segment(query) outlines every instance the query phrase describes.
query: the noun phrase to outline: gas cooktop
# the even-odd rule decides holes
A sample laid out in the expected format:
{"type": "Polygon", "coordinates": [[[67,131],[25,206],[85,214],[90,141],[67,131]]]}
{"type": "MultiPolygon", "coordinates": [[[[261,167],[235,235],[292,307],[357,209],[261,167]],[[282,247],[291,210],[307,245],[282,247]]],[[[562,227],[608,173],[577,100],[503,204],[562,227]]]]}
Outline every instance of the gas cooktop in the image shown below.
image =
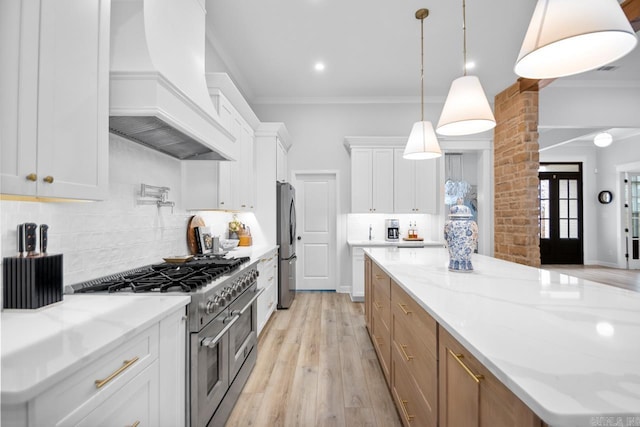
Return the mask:
{"type": "Polygon", "coordinates": [[[137,293],[142,292],[167,292],[172,291],[195,292],[222,276],[228,274],[237,269],[251,258],[247,257],[227,259],[223,258],[203,256],[198,256],[189,261],[181,264],[163,263],[144,267],[76,284],[70,286],[72,293],[116,292],[125,291],[137,293]]]}

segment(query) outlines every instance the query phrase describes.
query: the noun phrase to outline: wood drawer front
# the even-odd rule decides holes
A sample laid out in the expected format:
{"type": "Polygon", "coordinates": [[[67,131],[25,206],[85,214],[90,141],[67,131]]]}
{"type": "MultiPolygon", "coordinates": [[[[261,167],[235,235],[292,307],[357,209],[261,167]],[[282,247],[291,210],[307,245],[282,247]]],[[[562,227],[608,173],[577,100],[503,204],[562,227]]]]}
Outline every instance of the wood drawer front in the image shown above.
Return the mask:
{"type": "Polygon", "coordinates": [[[416,342],[414,344],[430,352],[433,357],[437,359],[438,354],[437,339],[437,322],[402,289],[396,283],[392,281],[392,296],[391,303],[393,316],[402,324],[394,327],[394,331],[399,329],[402,330],[415,331],[412,335],[414,339],[422,343],[416,342]]]}
{"type": "Polygon", "coordinates": [[[454,338],[443,328],[439,326],[440,380],[440,425],[444,427],[461,425],[452,418],[460,418],[461,415],[481,427],[541,427],[542,421],[514,394],[494,376],[454,338]],[[470,405],[460,402],[461,396],[466,396],[474,401],[475,411],[470,405]],[[460,412],[460,406],[464,406],[465,410],[460,412]],[[477,381],[472,377],[476,376],[477,381]]]}
{"type": "Polygon", "coordinates": [[[420,427],[435,427],[437,424],[437,407],[429,403],[415,386],[412,376],[406,368],[402,355],[395,346],[392,350],[392,372],[393,396],[400,416],[405,426],[420,427]]]}
{"type": "Polygon", "coordinates": [[[372,317],[378,317],[384,324],[388,331],[390,329],[391,323],[391,319],[390,300],[384,293],[380,291],[379,287],[374,285],[372,288],[372,317]]]}
{"type": "Polygon", "coordinates": [[[398,360],[393,364],[402,364],[414,382],[414,386],[420,391],[422,397],[433,411],[434,420],[435,418],[438,399],[438,364],[436,356],[432,352],[436,349],[428,349],[424,340],[421,339],[424,334],[422,330],[414,327],[407,327],[406,320],[400,322],[398,316],[394,311],[392,323],[393,323],[392,338],[392,352],[394,356],[399,355],[398,360]]]}
{"type": "Polygon", "coordinates": [[[391,293],[390,289],[391,281],[390,277],[376,264],[372,262],[372,270],[371,274],[373,287],[379,290],[380,293],[387,299],[391,299],[391,293]]]}
{"type": "Polygon", "coordinates": [[[65,425],[59,423],[73,413],[73,419],[80,419],[115,393],[129,381],[158,359],[159,343],[159,325],[155,324],[139,334],[69,376],[34,399],[33,411],[29,413],[30,420],[35,420],[34,425],[65,425]],[[98,389],[95,380],[107,380],[110,376],[112,379],[105,382],[103,386],[98,389]]]}
{"type": "Polygon", "coordinates": [[[385,324],[373,312],[372,321],[372,325],[371,338],[379,360],[388,384],[390,380],[391,343],[390,340],[390,333],[385,324]]]}

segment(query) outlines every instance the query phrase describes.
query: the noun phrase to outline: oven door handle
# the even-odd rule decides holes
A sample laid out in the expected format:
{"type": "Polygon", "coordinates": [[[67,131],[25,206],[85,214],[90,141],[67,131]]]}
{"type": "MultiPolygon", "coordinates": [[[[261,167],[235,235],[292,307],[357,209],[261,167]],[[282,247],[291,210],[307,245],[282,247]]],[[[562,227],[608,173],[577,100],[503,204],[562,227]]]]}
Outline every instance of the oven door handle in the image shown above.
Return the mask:
{"type": "Polygon", "coordinates": [[[231,321],[214,337],[205,337],[201,342],[201,346],[207,346],[210,348],[214,348],[215,346],[220,340],[229,330],[233,326],[240,316],[233,316],[231,321]]]}
{"type": "Polygon", "coordinates": [[[232,315],[238,315],[238,318],[239,317],[245,313],[251,306],[256,299],[263,293],[265,289],[263,288],[256,291],[255,294],[242,310],[236,310],[232,311],[232,315]]]}

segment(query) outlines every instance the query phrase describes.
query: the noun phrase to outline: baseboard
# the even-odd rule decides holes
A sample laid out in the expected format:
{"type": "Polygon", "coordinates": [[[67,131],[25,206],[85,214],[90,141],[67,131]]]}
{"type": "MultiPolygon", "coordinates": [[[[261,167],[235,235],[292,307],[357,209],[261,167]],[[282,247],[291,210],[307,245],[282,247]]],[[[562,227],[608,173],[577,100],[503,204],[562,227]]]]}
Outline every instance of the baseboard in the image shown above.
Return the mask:
{"type": "Polygon", "coordinates": [[[352,288],[351,285],[340,285],[336,290],[337,293],[350,293],[352,288]]]}
{"type": "Polygon", "coordinates": [[[352,302],[364,302],[364,295],[360,296],[354,295],[350,295],[352,302]]]}

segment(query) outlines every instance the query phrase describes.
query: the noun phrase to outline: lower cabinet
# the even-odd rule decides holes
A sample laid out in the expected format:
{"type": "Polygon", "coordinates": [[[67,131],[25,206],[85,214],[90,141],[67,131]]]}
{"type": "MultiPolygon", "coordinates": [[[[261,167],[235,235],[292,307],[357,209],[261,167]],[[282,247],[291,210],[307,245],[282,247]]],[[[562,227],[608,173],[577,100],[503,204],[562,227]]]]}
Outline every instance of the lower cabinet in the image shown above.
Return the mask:
{"type": "Polygon", "coordinates": [[[365,315],[369,333],[379,361],[404,426],[451,427],[469,426],[486,427],[542,427],[543,423],[532,411],[496,378],[440,325],[406,292],[387,275],[375,262],[365,256],[364,266],[365,276],[365,315]]]}
{"type": "Polygon", "coordinates": [[[540,427],[543,422],[521,401],[496,378],[475,358],[443,328],[439,326],[439,338],[440,406],[440,426],[445,427],[469,426],[488,427],[540,427]]]}
{"type": "Polygon", "coordinates": [[[365,279],[362,274],[364,263],[364,254],[363,247],[358,246],[354,246],[351,248],[352,260],[352,275],[351,298],[352,301],[362,301],[364,297],[364,287],[365,279]]]}
{"type": "MultiPolygon", "coordinates": [[[[95,355],[92,362],[55,384],[22,406],[13,414],[14,426],[80,426],[117,425],[164,426],[169,427],[184,426],[186,417],[185,406],[186,378],[185,374],[186,352],[186,341],[185,306],[129,339],[118,347],[102,355],[95,355]]],[[[3,415],[3,424],[7,420],[3,415]]]]}
{"type": "Polygon", "coordinates": [[[257,318],[258,335],[260,334],[270,317],[276,309],[278,287],[277,283],[278,279],[278,251],[275,249],[264,255],[259,261],[258,266],[259,275],[258,278],[258,289],[265,289],[258,299],[257,304],[257,318]]]}

